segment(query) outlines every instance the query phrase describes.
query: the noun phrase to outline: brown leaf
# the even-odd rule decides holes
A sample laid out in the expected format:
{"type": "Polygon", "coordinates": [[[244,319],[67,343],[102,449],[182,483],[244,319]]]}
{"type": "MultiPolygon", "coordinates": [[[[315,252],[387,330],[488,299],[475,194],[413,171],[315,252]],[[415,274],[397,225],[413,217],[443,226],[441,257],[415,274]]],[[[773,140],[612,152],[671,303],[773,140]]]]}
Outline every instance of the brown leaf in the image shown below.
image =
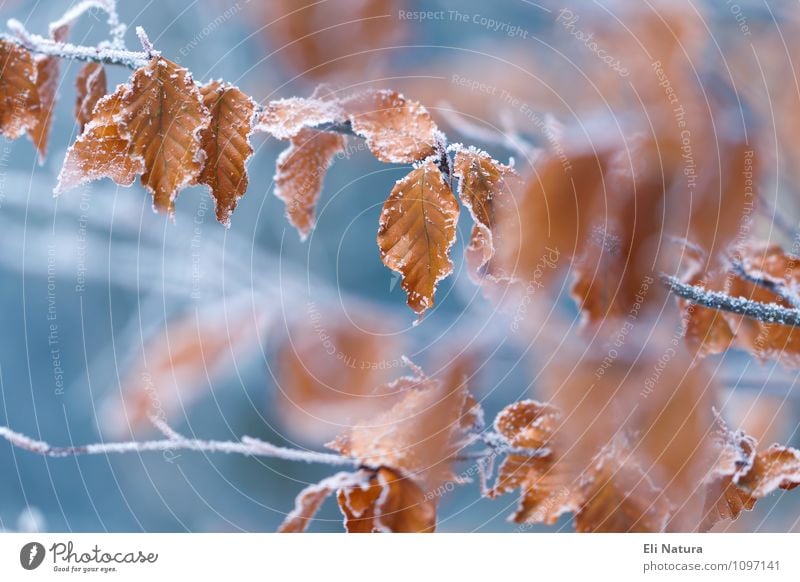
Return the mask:
{"type": "Polygon", "coordinates": [[[77,95],[75,107],[75,117],[82,133],[88,122],[92,119],[94,109],[99,100],[107,94],[107,84],[105,70],[101,64],[97,63],[88,63],[81,68],[76,79],[76,89],[77,95]]]}
{"type": "Polygon", "coordinates": [[[199,183],[208,185],[215,201],[216,215],[219,222],[227,226],[238,201],[246,192],[248,185],[246,163],[253,153],[253,149],[249,141],[255,109],[255,102],[237,88],[219,81],[212,81],[201,88],[204,105],[211,115],[211,121],[202,134],[202,147],[206,154],[205,165],[198,179],[199,183]]]}
{"type": "Polygon", "coordinates": [[[348,115],[354,132],[365,138],[368,146],[373,155],[382,162],[391,163],[410,163],[422,160],[434,154],[441,135],[435,123],[426,109],[417,102],[409,100],[398,93],[390,90],[361,92],[342,101],[342,106],[348,115]]]}
{"type": "Polygon", "coordinates": [[[36,83],[38,70],[36,63],[30,53],[18,45],[8,40],[0,39],[0,133],[11,139],[16,139],[37,124],[41,107],[36,83]]]}
{"type": "Polygon", "coordinates": [[[363,474],[366,473],[362,471],[357,473],[342,472],[327,478],[318,483],[310,485],[301,491],[296,498],[294,509],[288,514],[277,531],[283,533],[301,533],[305,531],[324,501],[335,490],[346,487],[350,488],[360,486],[368,480],[370,476],[363,474]]]}
{"type": "Polygon", "coordinates": [[[121,109],[123,96],[120,92],[102,97],[95,106],[92,119],[86,124],[81,135],[69,149],[59,177],[56,193],[60,193],[84,183],[107,177],[119,185],[130,186],[138,176],[145,171],[145,165],[142,157],[131,155],[131,145],[128,139],[122,134],[116,118],[121,109]]]}
{"type": "Polygon", "coordinates": [[[467,431],[462,423],[464,416],[472,417],[475,403],[470,400],[464,384],[449,386],[439,381],[422,376],[414,377],[404,377],[384,387],[383,392],[402,390],[399,401],[389,410],[367,421],[358,422],[327,445],[341,454],[356,457],[367,467],[389,467],[417,481],[430,492],[451,477],[450,466],[453,457],[464,444],[467,431]]]}
{"type": "Polygon", "coordinates": [[[131,184],[134,174],[141,174],[142,184],[154,195],[154,209],[173,213],[174,200],[180,190],[196,181],[202,171],[205,158],[201,142],[201,134],[208,126],[211,117],[202,102],[202,98],[188,71],[172,62],[158,57],[134,73],[129,84],[120,86],[114,94],[101,100],[96,108],[94,117],[68,153],[59,179],[58,192],[101,177],[109,177],[124,185],[131,184]]]}
{"type": "Polygon", "coordinates": [[[340,489],[336,496],[341,510],[345,517],[345,526],[348,533],[394,532],[399,533],[429,533],[435,530],[436,521],[435,504],[433,500],[428,498],[414,481],[389,468],[381,467],[371,473],[368,483],[340,489]]]}
{"type": "Polygon", "coordinates": [[[581,500],[570,473],[558,459],[553,438],[560,421],[560,415],[554,407],[531,400],[526,400],[509,405],[495,417],[495,430],[508,440],[509,444],[514,447],[536,449],[549,449],[545,456],[527,456],[511,454],[506,457],[500,467],[494,487],[489,492],[490,498],[505,494],[516,489],[521,489],[517,509],[509,518],[518,523],[539,523],[554,524],[563,513],[576,511],[580,507],[581,500]]]}
{"type": "Polygon", "coordinates": [[[575,516],[576,532],[657,532],[664,531],[671,516],[672,508],[659,489],[648,477],[646,472],[639,466],[624,438],[617,438],[600,453],[583,477],[580,485],[583,501],[575,516]]]}
{"type": "Polygon", "coordinates": [[[773,445],[763,451],[757,452],[757,443],[753,438],[740,431],[732,432],[722,421],[718,419],[717,434],[717,455],[705,481],[706,500],[704,513],[699,528],[705,532],[721,520],[735,520],[743,510],[751,510],[757,501],[779,489],[790,490],[800,485],[800,451],[788,447],[773,445]]]}
{"type": "Polygon", "coordinates": [[[493,258],[495,251],[493,241],[496,218],[495,206],[507,205],[512,198],[512,193],[508,178],[518,178],[513,169],[494,160],[487,153],[473,149],[459,149],[454,158],[453,173],[459,179],[458,194],[463,204],[470,212],[474,223],[470,244],[465,250],[465,259],[470,267],[469,275],[478,280],[482,268],[493,258]]]}
{"type": "Polygon", "coordinates": [[[368,417],[391,407],[401,394],[397,391],[383,392],[374,389],[391,381],[404,363],[397,355],[403,353],[402,342],[386,333],[390,328],[375,327],[376,322],[385,321],[385,315],[361,305],[351,311],[358,316],[338,317],[300,321],[289,329],[289,334],[277,353],[278,412],[282,422],[293,438],[315,444],[331,440],[351,419],[368,417]],[[370,322],[367,331],[365,322],[370,322]]]}
{"type": "Polygon", "coordinates": [[[345,144],[344,137],[338,134],[321,132],[310,129],[302,129],[291,141],[291,145],[279,156],[276,164],[275,185],[275,195],[286,204],[286,214],[290,222],[299,232],[301,240],[305,240],[315,225],[316,205],[323,186],[324,175],[338,154],[344,150],[345,144]]]}
{"type": "MultiPolygon", "coordinates": [[[[56,98],[56,93],[59,81],[60,58],[56,56],[36,55],[35,60],[37,71],[36,82],[39,95],[40,106],[37,111],[37,121],[28,131],[29,137],[38,151],[40,163],[44,160],[46,154],[50,129],[53,117],[56,98]]],[[[67,24],[63,24],[51,31],[51,38],[57,42],[66,42],[71,27],[67,24]]]]}
{"type": "Polygon", "coordinates": [[[432,161],[426,161],[395,185],[382,210],[377,239],[382,261],[386,266],[402,275],[402,287],[407,293],[407,304],[420,316],[434,305],[434,294],[437,283],[452,273],[453,266],[448,253],[455,240],[459,209],[455,198],[440,171],[432,161]]]}
{"type": "Polygon", "coordinates": [[[293,97],[269,102],[260,115],[255,129],[271,134],[276,139],[287,140],[297,137],[301,130],[320,126],[345,120],[344,113],[335,101],[327,100],[315,97],[307,98],[293,97]]]}

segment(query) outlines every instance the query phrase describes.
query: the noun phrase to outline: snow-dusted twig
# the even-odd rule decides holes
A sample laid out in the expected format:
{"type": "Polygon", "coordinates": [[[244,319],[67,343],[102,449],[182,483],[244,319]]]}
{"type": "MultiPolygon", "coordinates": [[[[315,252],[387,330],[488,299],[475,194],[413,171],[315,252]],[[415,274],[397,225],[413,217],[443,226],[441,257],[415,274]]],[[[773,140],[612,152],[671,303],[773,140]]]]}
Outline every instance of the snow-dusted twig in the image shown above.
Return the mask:
{"type": "Polygon", "coordinates": [[[67,457],[83,455],[100,455],[157,451],[159,452],[185,450],[213,453],[234,453],[243,455],[276,458],[287,460],[342,466],[358,466],[359,462],[355,459],[335,454],[280,447],[264,441],[250,437],[244,437],[239,441],[217,441],[186,438],[175,433],[173,437],[159,440],[101,443],[63,447],[52,446],[46,442],[33,439],[4,426],[0,426],[0,436],[16,447],[48,457],[67,457]]]}
{"type": "Polygon", "coordinates": [[[780,282],[762,277],[748,271],[740,261],[731,261],[731,268],[736,275],[745,280],[758,285],[771,292],[777,295],[786,301],[794,308],[800,308],[800,297],[795,293],[780,282]]]}
{"type": "Polygon", "coordinates": [[[144,51],[148,56],[148,58],[151,58],[157,54],[152,43],[143,27],[137,25],[136,32],[137,36],[141,44],[144,51]]]}
{"type": "Polygon", "coordinates": [[[736,298],[721,292],[709,290],[699,286],[684,283],[674,276],[662,275],[661,280],[673,293],[696,304],[713,309],[739,314],[765,323],[800,326],[800,310],[787,308],[774,303],[769,304],[751,300],[743,297],[736,298]]]}
{"type": "MultiPolygon", "coordinates": [[[[15,447],[44,456],[58,458],[87,455],[106,455],[111,454],[176,451],[183,450],[211,453],[232,453],[310,463],[318,463],[339,466],[361,466],[360,461],[351,457],[330,453],[281,447],[256,438],[245,436],[239,441],[219,441],[188,438],[176,432],[165,423],[157,419],[150,419],[167,438],[158,440],[113,442],[61,447],[44,442],[14,431],[5,426],[0,426],[0,436],[15,447]]],[[[512,454],[533,457],[544,456],[550,453],[547,449],[521,449],[509,446],[507,441],[501,436],[495,433],[485,433],[478,438],[490,447],[479,451],[468,452],[456,455],[452,460],[457,461],[483,459],[504,454],[512,454]]]]}
{"type": "Polygon", "coordinates": [[[124,36],[128,26],[120,22],[117,10],[116,0],[82,0],[82,1],[68,9],[60,19],[50,24],[50,30],[51,36],[59,29],[63,27],[69,27],[85,13],[90,10],[96,8],[104,11],[107,15],[107,22],[111,39],[108,44],[112,49],[125,50],[124,36]]]}
{"type": "Polygon", "coordinates": [[[85,46],[59,42],[27,31],[22,23],[12,18],[8,23],[8,27],[14,36],[6,34],[0,35],[4,39],[17,43],[32,52],[67,59],[97,62],[107,64],[121,65],[132,69],[136,69],[146,65],[149,61],[150,55],[145,52],[136,52],[113,48],[85,46]]]}

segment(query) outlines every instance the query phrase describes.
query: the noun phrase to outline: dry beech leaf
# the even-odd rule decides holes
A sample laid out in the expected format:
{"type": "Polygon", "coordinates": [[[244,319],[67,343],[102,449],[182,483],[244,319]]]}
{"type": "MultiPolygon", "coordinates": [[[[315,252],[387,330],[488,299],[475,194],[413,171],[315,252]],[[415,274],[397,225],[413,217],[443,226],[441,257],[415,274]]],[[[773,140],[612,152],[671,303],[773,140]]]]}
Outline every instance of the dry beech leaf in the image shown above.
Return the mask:
{"type": "Polygon", "coordinates": [[[78,74],[75,82],[77,95],[75,107],[75,117],[82,133],[87,123],[92,119],[94,109],[98,101],[107,94],[107,84],[105,70],[101,64],[97,63],[88,63],[81,68],[78,74]]]}
{"type": "Polygon", "coordinates": [[[382,392],[390,394],[402,389],[399,401],[389,410],[366,421],[361,422],[346,430],[327,446],[342,454],[357,458],[367,467],[391,467],[414,479],[430,490],[434,489],[446,480],[451,478],[450,465],[452,458],[463,445],[466,433],[461,420],[466,416],[472,416],[475,403],[468,396],[465,385],[450,386],[431,378],[406,376],[382,388],[382,392]]]}
{"type": "Polygon", "coordinates": [[[287,217],[292,225],[298,230],[301,240],[305,240],[315,225],[316,205],[323,186],[324,175],[333,162],[336,156],[344,150],[345,142],[343,135],[318,131],[311,129],[302,129],[291,141],[291,145],[280,154],[276,163],[275,186],[275,195],[285,203],[287,217]]]}
{"type": "Polygon", "coordinates": [[[294,509],[288,514],[279,528],[279,533],[301,533],[305,531],[324,501],[332,493],[341,488],[360,487],[363,483],[368,483],[369,477],[364,470],[356,473],[341,472],[325,479],[318,483],[310,485],[301,491],[296,498],[294,509]]]}
{"type": "Polygon", "coordinates": [[[790,490],[800,485],[800,451],[788,447],[773,445],[765,450],[757,452],[757,442],[751,437],[739,431],[733,433],[722,421],[718,419],[717,436],[717,455],[705,481],[706,488],[705,509],[699,528],[705,532],[722,520],[735,520],[743,510],[751,510],[758,499],[763,498],[779,489],[790,490]]]}
{"type": "Polygon", "coordinates": [[[470,268],[468,273],[475,279],[479,278],[482,269],[492,258],[495,252],[493,241],[496,222],[496,206],[504,206],[512,196],[509,178],[516,179],[517,175],[511,167],[501,164],[482,151],[471,148],[458,150],[454,158],[453,173],[459,180],[458,191],[459,197],[472,216],[474,224],[470,243],[465,250],[465,259],[470,268]]]}
{"type": "Polygon", "coordinates": [[[434,154],[441,135],[435,123],[425,107],[391,90],[361,92],[344,100],[340,103],[348,116],[354,132],[365,139],[371,152],[378,160],[388,163],[410,163],[422,160],[434,154]]]}
{"type": "Polygon", "coordinates": [[[434,305],[434,294],[437,284],[452,272],[453,266],[448,253],[455,240],[459,209],[456,199],[435,163],[428,160],[396,183],[382,210],[377,239],[382,261],[386,266],[402,275],[402,288],[407,292],[407,304],[420,316],[434,305]]]}
{"type": "Polygon", "coordinates": [[[37,65],[30,53],[13,42],[0,38],[0,133],[11,139],[17,139],[36,124],[41,110],[37,85],[37,65]]]}
{"type": "MultiPolygon", "coordinates": [[[[47,151],[50,129],[53,117],[56,98],[56,93],[59,81],[60,58],[56,56],[38,55],[34,58],[37,69],[36,81],[39,97],[40,106],[37,111],[37,121],[28,131],[29,137],[38,151],[40,163],[43,162],[47,151]]],[[[69,32],[69,26],[65,24],[54,29],[51,33],[52,39],[57,42],[66,42],[69,32]]]]}
{"type": "Polygon", "coordinates": [[[239,89],[219,81],[213,81],[200,88],[204,105],[211,115],[211,121],[202,134],[202,147],[206,154],[205,165],[197,181],[208,186],[215,201],[216,214],[218,221],[226,226],[230,226],[230,218],[239,199],[245,194],[248,184],[246,164],[253,152],[249,139],[252,129],[252,123],[255,110],[255,103],[239,89]]]}
{"type": "Polygon", "coordinates": [[[494,487],[489,492],[490,497],[496,497],[520,488],[520,496],[517,508],[509,519],[518,523],[537,523],[554,524],[563,513],[578,511],[580,499],[569,473],[563,470],[563,465],[558,461],[553,437],[559,424],[560,415],[554,407],[531,400],[525,400],[507,406],[495,417],[495,430],[505,438],[512,447],[535,449],[548,449],[547,455],[541,456],[508,455],[500,466],[494,487]]]}
{"type": "Polygon", "coordinates": [[[292,438],[316,445],[334,438],[353,418],[365,418],[391,407],[400,395],[395,389],[392,393],[376,391],[376,387],[389,383],[405,363],[396,355],[403,353],[403,343],[397,338],[385,334],[391,328],[382,326],[376,328],[376,322],[385,321],[387,316],[363,306],[359,306],[350,313],[359,313],[355,320],[350,317],[301,320],[291,327],[277,354],[277,401],[279,417],[292,438]],[[324,326],[325,334],[319,334],[319,326],[324,326]]]}
{"type": "Polygon", "coordinates": [[[631,451],[631,444],[623,437],[618,437],[600,452],[589,469],[582,477],[580,486],[583,501],[575,516],[576,532],[638,532],[642,533],[664,531],[671,516],[672,507],[639,464],[631,451]]]}
{"type": "Polygon", "coordinates": [[[427,496],[415,481],[387,467],[382,467],[372,472],[367,483],[343,488],[338,491],[337,498],[341,510],[345,517],[345,526],[348,533],[392,532],[397,533],[430,533],[435,530],[436,520],[436,509],[435,502],[427,496]]]}
{"type": "Polygon", "coordinates": [[[286,140],[294,138],[305,128],[311,128],[342,121],[344,120],[344,113],[336,102],[315,97],[307,98],[293,97],[269,102],[260,115],[256,126],[256,130],[268,133],[277,139],[286,140]]]}
{"type": "Polygon", "coordinates": [[[129,185],[136,174],[142,174],[141,182],[153,195],[155,209],[172,213],[174,200],[180,190],[194,183],[202,171],[205,159],[201,137],[210,122],[210,116],[188,70],[158,56],[134,73],[129,84],[119,86],[114,93],[98,102],[93,118],[75,143],[68,151],[56,191],[60,192],[98,178],[109,177],[120,184],[129,185]]]}

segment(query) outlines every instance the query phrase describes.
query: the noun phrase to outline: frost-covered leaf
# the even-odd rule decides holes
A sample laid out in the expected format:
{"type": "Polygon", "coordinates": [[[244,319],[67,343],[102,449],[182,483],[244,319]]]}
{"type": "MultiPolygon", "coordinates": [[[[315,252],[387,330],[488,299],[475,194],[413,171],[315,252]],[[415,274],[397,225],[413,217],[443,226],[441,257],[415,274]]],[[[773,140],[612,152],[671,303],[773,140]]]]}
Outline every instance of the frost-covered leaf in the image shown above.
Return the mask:
{"type": "Polygon", "coordinates": [[[371,472],[367,483],[343,488],[338,491],[337,498],[341,510],[345,517],[345,526],[348,533],[392,532],[397,533],[429,533],[435,531],[436,521],[436,505],[434,500],[425,494],[415,481],[390,468],[382,467],[371,472]]]}
{"type": "Polygon", "coordinates": [[[469,398],[464,383],[453,386],[422,376],[407,376],[385,386],[380,391],[386,393],[401,391],[399,401],[389,410],[370,419],[360,422],[343,432],[327,446],[342,454],[357,457],[367,467],[390,467],[413,479],[430,491],[451,477],[450,468],[452,458],[465,442],[467,430],[462,423],[465,416],[473,416],[474,401],[469,398]]]}
{"type": "Polygon", "coordinates": [[[361,304],[348,309],[348,317],[327,317],[326,313],[310,321],[302,319],[288,328],[288,334],[277,351],[277,412],[283,426],[293,439],[315,445],[328,441],[341,432],[341,427],[356,418],[365,418],[390,408],[400,396],[399,391],[381,392],[374,389],[391,381],[403,363],[398,354],[402,354],[404,345],[398,337],[389,334],[391,326],[383,326],[386,314],[361,304]],[[324,326],[326,334],[320,335],[319,326],[324,326]]]}
{"type": "Polygon", "coordinates": [[[105,70],[101,64],[97,63],[87,63],[81,69],[78,74],[75,82],[77,95],[75,107],[75,118],[79,125],[81,133],[88,122],[92,119],[94,108],[99,100],[107,94],[107,84],[105,70]]]}
{"type": "Polygon", "coordinates": [[[291,141],[291,145],[281,153],[276,163],[275,186],[275,195],[286,204],[286,214],[290,222],[298,231],[303,241],[315,226],[316,205],[323,186],[324,175],[336,157],[345,147],[344,137],[338,134],[321,132],[310,129],[302,129],[291,141]]]}
{"type": "Polygon", "coordinates": [[[342,101],[342,106],[347,113],[354,132],[366,139],[368,147],[374,156],[382,162],[393,163],[409,163],[422,160],[434,154],[441,134],[426,108],[414,101],[409,100],[398,93],[390,90],[361,92],[342,101]]]}
{"type": "Polygon", "coordinates": [[[457,202],[442,174],[431,160],[425,162],[397,183],[383,207],[377,238],[383,264],[402,275],[402,287],[407,293],[407,304],[420,316],[434,305],[434,295],[437,284],[451,273],[453,266],[448,253],[455,240],[459,210],[457,202]]]}
{"type": "Polygon", "coordinates": [[[6,39],[0,39],[0,133],[12,140],[18,138],[31,128],[36,125],[41,108],[37,86],[37,66],[33,57],[29,52],[18,45],[6,39]]]}
{"type": "MultiPolygon", "coordinates": [[[[53,117],[56,98],[56,93],[59,81],[60,58],[56,56],[38,55],[34,58],[37,69],[36,81],[40,106],[37,111],[37,121],[28,131],[29,137],[38,151],[40,163],[44,160],[47,150],[50,129],[53,117]]],[[[52,39],[57,42],[66,42],[69,32],[69,26],[65,24],[52,30],[52,39]]]]}
{"type": "Polygon", "coordinates": [[[219,222],[227,226],[238,201],[246,192],[248,184],[246,164],[253,152],[249,139],[252,129],[252,123],[256,105],[250,98],[237,88],[219,81],[212,81],[201,88],[204,105],[211,115],[211,121],[202,134],[202,147],[206,155],[205,165],[197,182],[208,185],[215,201],[216,215],[219,222]]]}
{"type": "Polygon", "coordinates": [[[665,531],[672,514],[672,508],[660,489],[649,479],[647,473],[638,462],[627,439],[618,437],[603,449],[582,477],[580,487],[583,501],[575,516],[576,532],[612,532],[621,533],[636,532],[643,533],[665,531]]]}
{"type": "Polygon", "coordinates": [[[518,178],[513,169],[494,160],[484,152],[473,148],[469,149],[458,149],[454,158],[453,173],[459,179],[458,192],[460,199],[471,215],[474,223],[470,243],[465,250],[465,258],[469,266],[469,275],[477,280],[483,267],[492,259],[494,252],[493,237],[497,219],[495,207],[505,205],[513,198],[509,180],[518,178]]]}
{"type": "Polygon", "coordinates": [[[153,195],[155,209],[173,213],[175,198],[180,190],[195,182],[203,168],[205,156],[202,146],[201,134],[208,126],[211,117],[202,102],[202,98],[188,71],[172,62],[159,57],[135,72],[129,83],[118,87],[115,93],[102,99],[95,109],[93,118],[67,154],[56,191],[60,192],[89,181],[108,176],[119,184],[130,185],[135,175],[140,174],[142,183],[153,195]]]}
{"type": "Polygon", "coordinates": [[[740,431],[731,431],[722,421],[718,419],[717,434],[717,455],[705,481],[705,507],[699,528],[706,531],[722,520],[735,520],[743,510],[751,510],[758,500],[780,489],[788,490],[800,486],[800,450],[775,444],[764,450],[757,452],[757,441],[740,431]]]}
{"type": "Polygon", "coordinates": [[[294,509],[288,514],[279,528],[279,533],[300,533],[304,532],[327,497],[337,489],[359,487],[368,483],[369,476],[363,471],[355,473],[342,472],[327,478],[318,483],[310,485],[301,491],[296,498],[294,509]]]}
{"type": "Polygon", "coordinates": [[[560,421],[560,414],[554,407],[531,400],[525,400],[507,406],[495,417],[495,430],[505,438],[513,448],[546,449],[548,454],[541,456],[508,455],[500,466],[495,484],[488,494],[493,498],[520,489],[518,507],[509,519],[519,523],[539,523],[554,524],[562,514],[577,511],[581,501],[570,472],[565,471],[562,463],[558,460],[555,448],[554,436],[560,421]]]}
{"type": "Polygon", "coordinates": [[[305,128],[311,128],[327,124],[343,121],[345,117],[343,111],[335,101],[315,97],[307,98],[294,97],[269,102],[258,118],[256,129],[270,134],[278,139],[287,140],[294,138],[305,128]]]}

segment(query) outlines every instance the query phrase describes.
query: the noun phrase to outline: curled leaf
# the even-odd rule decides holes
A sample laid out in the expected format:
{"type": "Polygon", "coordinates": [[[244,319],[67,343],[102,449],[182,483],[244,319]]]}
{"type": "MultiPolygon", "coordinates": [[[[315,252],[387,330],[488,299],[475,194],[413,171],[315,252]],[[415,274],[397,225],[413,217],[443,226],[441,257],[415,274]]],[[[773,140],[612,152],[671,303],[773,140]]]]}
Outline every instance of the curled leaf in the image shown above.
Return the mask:
{"type": "Polygon", "coordinates": [[[481,270],[492,258],[495,252],[493,240],[497,221],[496,206],[506,205],[512,194],[509,179],[517,177],[513,169],[494,160],[484,152],[472,148],[458,150],[454,158],[453,173],[459,179],[458,194],[462,202],[471,214],[474,224],[469,246],[465,250],[465,259],[470,267],[469,275],[477,280],[481,270]]]}
{"type": "Polygon", "coordinates": [[[757,442],[751,437],[739,431],[733,432],[719,419],[716,439],[718,454],[705,480],[705,509],[700,526],[700,530],[708,530],[721,520],[732,520],[737,518],[742,511],[752,509],[757,501],[779,489],[790,490],[800,485],[800,451],[789,447],[774,445],[762,451],[757,451],[757,442]]]}
{"type": "Polygon", "coordinates": [[[81,68],[76,79],[76,89],[77,95],[75,107],[75,117],[82,133],[87,123],[92,119],[94,109],[97,103],[107,93],[107,86],[105,70],[101,64],[97,63],[88,63],[81,68]]]}
{"type": "Polygon", "coordinates": [[[316,206],[323,185],[324,174],[334,161],[336,155],[343,151],[346,144],[342,135],[317,131],[310,129],[304,129],[291,139],[291,144],[279,157],[276,164],[275,185],[275,195],[286,204],[286,213],[290,222],[298,231],[303,241],[307,237],[315,225],[316,206]]]}
{"type": "Polygon", "coordinates": [[[397,533],[428,533],[434,531],[436,523],[435,502],[427,497],[414,481],[389,468],[382,467],[370,473],[368,483],[343,488],[338,491],[337,498],[341,510],[345,517],[345,526],[348,533],[392,532],[397,533]]]}
{"type": "Polygon", "coordinates": [[[313,519],[322,504],[333,491],[344,487],[351,488],[360,486],[367,479],[363,471],[356,473],[342,472],[327,478],[318,483],[310,485],[301,491],[296,498],[294,509],[288,514],[279,528],[279,533],[301,533],[306,530],[309,524],[313,519]]]}

